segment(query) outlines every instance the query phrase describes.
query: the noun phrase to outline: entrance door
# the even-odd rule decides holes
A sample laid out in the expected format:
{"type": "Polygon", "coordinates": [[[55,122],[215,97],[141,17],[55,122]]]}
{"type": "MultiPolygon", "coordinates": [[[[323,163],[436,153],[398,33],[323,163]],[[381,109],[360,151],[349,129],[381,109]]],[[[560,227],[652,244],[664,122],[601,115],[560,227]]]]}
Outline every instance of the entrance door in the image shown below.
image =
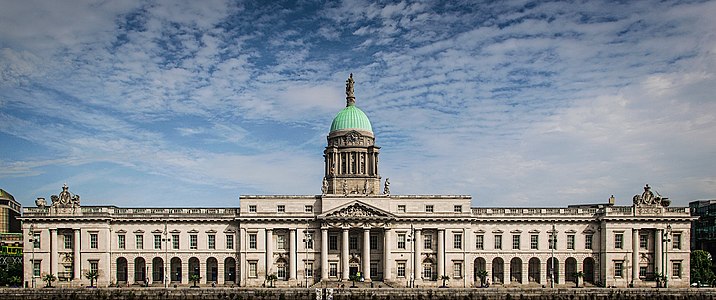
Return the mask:
{"type": "Polygon", "coordinates": [[[357,274],[359,270],[358,266],[351,265],[349,268],[349,276],[351,277],[357,274]]]}

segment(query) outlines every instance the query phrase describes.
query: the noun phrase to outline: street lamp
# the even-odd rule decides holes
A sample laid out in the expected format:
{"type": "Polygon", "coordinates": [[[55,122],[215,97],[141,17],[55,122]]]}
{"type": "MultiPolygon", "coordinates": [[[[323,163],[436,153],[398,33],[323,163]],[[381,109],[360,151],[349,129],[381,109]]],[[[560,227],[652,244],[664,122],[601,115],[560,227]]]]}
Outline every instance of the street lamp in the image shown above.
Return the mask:
{"type": "Polygon", "coordinates": [[[414,282],[415,278],[414,277],[415,271],[416,265],[415,267],[414,257],[415,253],[414,228],[413,224],[411,224],[411,228],[409,233],[407,237],[407,243],[412,246],[411,247],[410,256],[411,266],[411,270],[408,285],[409,289],[414,287],[414,282]],[[412,240],[413,244],[410,244],[412,240]]]}
{"type": "Polygon", "coordinates": [[[168,247],[168,230],[167,232],[168,223],[167,225],[168,220],[168,216],[165,216],[165,226],[163,234],[164,234],[164,257],[163,272],[164,286],[166,290],[168,287],[168,278],[167,261],[168,255],[167,257],[168,247]]]}
{"type": "Polygon", "coordinates": [[[668,270],[669,266],[668,259],[668,251],[669,243],[671,240],[671,236],[672,228],[670,224],[668,224],[665,232],[664,233],[664,240],[663,238],[664,246],[664,250],[663,255],[666,258],[662,257],[662,268],[664,276],[664,287],[668,289],[668,270]]]}
{"type": "Polygon", "coordinates": [[[31,261],[32,265],[31,274],[32,280],[32,288],[36,288],[36,284],[35,267],[35,260],[34,255],[35,241],[34,228],[34,224],[30,224],[30,233],[31,239],[30,237],[29,241],[31,244],[31,252],[32,257],[31,261]]]}
{"type": "Polygon", "coordinates": [[[308,270],[307,266],[308,258],[308,246],[312,241],[312,237],[310,233],[308,231],[308,225],[306,229],[304,232],[304,241],[303,239],[305,251],[304,271],[305,283],[305,287],[308,288],[308,270]]]}
{"type": "Polygon", "coordinates": [[[550,269],[550,276],[551,278],[550,283],[550,287],[554,289],[555,273],[554,248],[555,249],[556,247],[556,228],[554,223],[553,221],[552,227],[552,231],[550,237],[551,258],[550,261],[551,268],[550,269]]]}

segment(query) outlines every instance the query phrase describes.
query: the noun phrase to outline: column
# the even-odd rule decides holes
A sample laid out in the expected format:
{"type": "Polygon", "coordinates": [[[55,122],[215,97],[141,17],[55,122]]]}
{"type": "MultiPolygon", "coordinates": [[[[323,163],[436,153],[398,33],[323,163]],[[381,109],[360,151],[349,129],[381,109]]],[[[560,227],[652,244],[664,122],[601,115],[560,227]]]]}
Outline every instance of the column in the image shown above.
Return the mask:
{"type": "Polygon", "coordinates": [[[272,274],[273,258],[273,229],[266,229],[265,232],[266,245],[265,262],[265,274],[267,275],[272,274]]]}
{"type": "Polygon", "coordinates": [[[438,229],[438,235],[437,242],[438,246],[437,261],[437,275],[439,279],[441,277],[440,276],[444,275],[444,271],[445,267],[444,265],[445,253],[445,230],[443,229],[438,229]]]}
{"type": "Polygon", "coordinates": [[[421,254],[422,250],[421,239],[421,229],[414,229],[414,238],[413,240],[414,244],[413,271],[412,269],[414,275],[413,280],[421,280],[421,254]]]}
{"type": "Polygon", "coordinates": [[[321,231],[321,280],[328,280],[328,229],[326,228],[322,228],[321,231]]]}
{"type": "MultiPolygon", "coordinates": [[[[246,232],[246,228],[240,228],[239,245],[239,249],[240,255],[237,260],[239,267],[239,276],[236,277],[239,286],[245,286],[246,284],[247,272],[246,267],[247,262],[246,261],[246,251],[248,239],[246,232]]],[[[170,268],[171,270],[171,262],[169,262],[170,268]]]]}
{"type": "Polygon", "coordinates": [[[663,243],[662,239],[663,235],[662,233],[663,229],[656,229],[655,232],[655,249],[654,253],[655,261],[654,267],[655,269],[655,273],[658,274],[662,273],[662,243],[663,243]]]}
{"type": "Polygon", "coordinates": [[[392,279],[392,267],[390,263],[391,259],[390,254],[390,248],[391,234],[390,228],[384,228],[384,235],[383,258],[383,280],[388,281],[392,279]]]}
{"type": "Polygon", "coordinates": [[[364,228],[363,235],[363,247],[362,251],[363,256],[362,260],[363,264],[363,270],[364,278],[367,283],[371,281],[370,276],[371,278],[370,267],[370,228],[364,228]]]}
{"type": "Polygon", "coordinates": [[[51,235],[50,244],[51,257],[50,262],[50,274],[57,276],[57,270],[59,257],[58,254],[58,240],[57,242],[58,237],[57,230],[56,228],[52,228],[51,230],[50,228],[50,237],[51,235]]]}
{"type": "Polygon", "coordinates": [[[639,279],[639,229],[632,229],[632,263],[631,261],[632,269],[632,282],[636,282],[641,279],[639,279]]]}
{"type": "Polygon", "coordinates": [[[76,280],[82,280],[81,268],[80,245],[80,229],[74,229],[73,238],[74,236],[73,251],[74,249],[73,257],[74,267],[74,271],[73,278],[76,280]]]}
{"type": "Polygon", "coordinates": [[[296,233],[296,229],[289,229],[289,243],[290,243],[289,247],[290,251],[289,260],[289,280],[293,280],[296,279],[297,267],[298,260],[297,249],[296,233]]]}
{"type": "Polygon", "coordinates": [[[342,272],[341,276],[343,280],[349,280],[349,228],[343,228],[342,231],[341,248],[342,246],[341,254],[342,272]]]}

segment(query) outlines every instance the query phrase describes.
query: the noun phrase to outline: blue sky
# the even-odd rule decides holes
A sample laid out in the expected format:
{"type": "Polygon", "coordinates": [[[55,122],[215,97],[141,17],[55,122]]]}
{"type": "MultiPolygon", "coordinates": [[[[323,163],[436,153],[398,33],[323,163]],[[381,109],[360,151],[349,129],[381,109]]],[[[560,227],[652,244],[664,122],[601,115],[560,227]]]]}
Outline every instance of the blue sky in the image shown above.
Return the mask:
{"type": "Polygon", "coordinates": [[[0,1],[0,185],[27,207],[37,198],[59,193],[64,182],[88,205],[151,206],[237,206],[239,194],[319,194],[325,141],[332,118],[345,105],[344,84],[349,73],[355,74],[357,105],[370,117],[381,151],[381,176],[391,178],[391,191],[396,194],[471,194],[474,206],[564,206],[568,204],[604,202],[613,194],[623,206],[648,183],[679,206],[697,199],[716,199],[716,1],[577,1],[555,2],[513,1],[340,2],[114,1],[0,1]]]}

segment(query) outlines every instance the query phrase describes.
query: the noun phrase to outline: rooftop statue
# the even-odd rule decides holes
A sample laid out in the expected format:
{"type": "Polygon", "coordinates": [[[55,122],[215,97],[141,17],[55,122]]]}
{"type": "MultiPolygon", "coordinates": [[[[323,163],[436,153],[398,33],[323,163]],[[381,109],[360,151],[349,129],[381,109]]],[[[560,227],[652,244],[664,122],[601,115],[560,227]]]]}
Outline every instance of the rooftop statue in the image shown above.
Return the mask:
{"type": "Polygon", "coordinates": [[[346,82],[346,94],[347,98],[354,98],[354,83],[355,83],[352,77],[352,72],[346,82]]]}

